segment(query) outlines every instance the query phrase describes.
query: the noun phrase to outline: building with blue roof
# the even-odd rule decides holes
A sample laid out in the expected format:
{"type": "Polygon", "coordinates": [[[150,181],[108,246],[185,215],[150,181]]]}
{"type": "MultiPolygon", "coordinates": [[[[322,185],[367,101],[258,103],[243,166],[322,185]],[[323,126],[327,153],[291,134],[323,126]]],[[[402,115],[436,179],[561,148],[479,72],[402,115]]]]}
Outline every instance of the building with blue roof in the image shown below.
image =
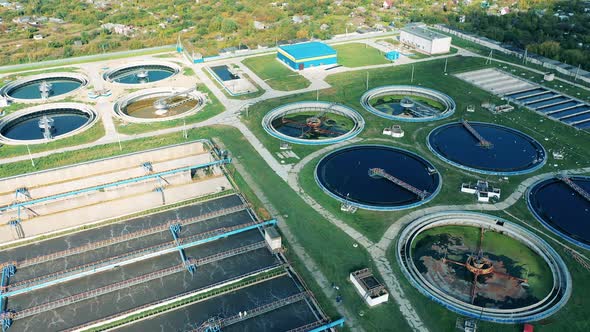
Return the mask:
{"type": "Polygon", "coordinates": [[[337,64],[337,52],[333,48],[326,44],[319,42],[308,42],[304,43],[289,45],[283,45],[278,47],[277,58],[282,61],[294,70],[302,70],[306,68],[324,65],[330,65],[337,64]]]}

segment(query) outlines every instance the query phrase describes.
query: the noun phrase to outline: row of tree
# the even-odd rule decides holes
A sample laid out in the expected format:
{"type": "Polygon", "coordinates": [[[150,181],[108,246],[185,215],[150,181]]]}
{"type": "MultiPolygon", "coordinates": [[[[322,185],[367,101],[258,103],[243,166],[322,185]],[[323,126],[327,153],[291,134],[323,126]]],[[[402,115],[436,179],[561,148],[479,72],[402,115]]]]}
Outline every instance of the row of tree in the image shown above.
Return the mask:
{"type": "Polygon", "coordinates": [[[506,15],[489,15],[482,11],[474,10],[466,13],[465,22],[461,23],[454,19],[449,22],[459,29],[470,31],[483,36],[550,58],[576,66],[580,65],[590,71],[590,11],[590,5],[585,1],[573,0],[557,2],[548,8],[538,8],[531,6],[530,10],[514,12],[506,15]]]}

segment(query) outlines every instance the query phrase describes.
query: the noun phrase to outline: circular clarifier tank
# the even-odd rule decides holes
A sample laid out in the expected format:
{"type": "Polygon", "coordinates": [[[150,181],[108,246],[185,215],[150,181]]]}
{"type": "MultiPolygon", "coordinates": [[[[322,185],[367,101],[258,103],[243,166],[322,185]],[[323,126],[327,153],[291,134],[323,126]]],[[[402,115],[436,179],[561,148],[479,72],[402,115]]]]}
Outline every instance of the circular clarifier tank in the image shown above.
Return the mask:
{"type": "Polygon", "coordinates": [[[418,86],[402,85],[391,85],[374,88],[368,91],[361,97],[361,105],[368,111],[374,114],[387,119],[408,122],[423,122],[443,119],[452,115],[456,109],[456,105],[453,99],[449,96],[441,92],[436,90],[418,86]]]}
{"type": "Polygon", "coordinates": [[[534,233],[518,225],[494,216],[464,211],[448,211],[423,216],[410,223],[400,234],[396,250],[399,266],[412,285],[424,295],[448,309],[469,317],[500,323],[514,324],[540,320],[552,315],[566,304],[572,292],[572,280],[564,261],[552,247],[534,233]]]}
{"type": "Polygon", "coordinates": [[[262,125],[266,132],[272,136],[287,142],[306,145],[315,145],[328,144],[340,142],[350,139],[356,136],[363,130],[365,122],[363,118],[354,110],[341,104],[316,101],[306,101],[293,103],[281,106],[272,110],[266,114],[262,121],[262,125]]]}
{"type": "Polygon", "coordinates": [[[10,114],[0,120],[0,142],[7,144],[29,144],[42,143],[71,136],[87,129],[95,123],[98,119],[97,113],[88,105],[76,103],[54,103],[33,107],[10,114]]]}
{"type": "Polygon", "coordinates": [[[402,149],[379,145],[360,145],[340,149],[333,152],[321,159],[316,168],[315,173],[316,182],[327,194],[344,203],[364,209],[385,211],[406,209],[420,205],[432,199],[440,189],[442,179],[432,164],[423,158],[411,152],[402,149]]]}
{"type": "Polygon", "coordinates": [[[177,88],[155,88],[153,89],[146,89],[138,91],[124,97],[115,103],[114,108],[115,115],[128,122],[150,122],[171,120],[187,116],[196,113],[205,106],[206,96],[192,88],[187,89],[177,88]]]}
{"type": "Polygon", "coordinates": [[[14,101],[24,102],[31,101],[46,100],[58,98],[75,91],[80,88],[87,85],[88,81],[85,75],[74,73],[52,73],[30,76],[11,82],[1,88],[1,94],[14,101]]]}
{"type": "Polygon", "coordinates": [[[160,62],[155,61],[151,62],[139,62],[119,67],[106,71],[103,75],[104,79],[109,82],[134,85],[151,83],[163,80],[177,74],[180,70],[179,66],[173,63],[167,62],[160,62]]]}
{"type": "Polygon", "coordinates": [[[584,176],[561,176],[559,177],[553,177],[539,181],[530,188],[528,192],[528,207],[535,216],[543,225],[563,238],[590,251],[590,177],[584,176]]]}
{"type": "Polygon", "coordinates": [[[457,167],[482,174],[507,175],[514,175],[532,172],[543,166],[546,160],[546,152],[541,144],[526,134],[511,128],[489,123],[460,121],[462,122],[446,124],[436,128],[430,133],[427,139],[428,146],[433,153],[443,160],[457,167]]]}

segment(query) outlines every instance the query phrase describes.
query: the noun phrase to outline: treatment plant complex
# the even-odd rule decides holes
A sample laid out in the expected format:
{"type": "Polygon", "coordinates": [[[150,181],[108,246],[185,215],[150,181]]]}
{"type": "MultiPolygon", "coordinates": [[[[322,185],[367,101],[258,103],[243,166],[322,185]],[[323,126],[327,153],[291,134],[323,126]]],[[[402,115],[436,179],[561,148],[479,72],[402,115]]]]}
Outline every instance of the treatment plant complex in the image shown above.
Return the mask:
{"type": "Polygon", "coordinates": [[[176,46],[75,59],[65,66],[0,67],[0,320],[2,331],[255,331],[259,332],[380,331],[511,331],[534,328],[544,331],[589,331],[590,281],[590,89],[565,77],[558,82],[542,80],[543,71],[480,54],[433,27],[415,23],[400,30],[367,34],[354,33],[324,41],[302,39],[278,42],[276,47],[250,51],[237,48],[213,57],[198,56],[180,35],[176,46]]]}

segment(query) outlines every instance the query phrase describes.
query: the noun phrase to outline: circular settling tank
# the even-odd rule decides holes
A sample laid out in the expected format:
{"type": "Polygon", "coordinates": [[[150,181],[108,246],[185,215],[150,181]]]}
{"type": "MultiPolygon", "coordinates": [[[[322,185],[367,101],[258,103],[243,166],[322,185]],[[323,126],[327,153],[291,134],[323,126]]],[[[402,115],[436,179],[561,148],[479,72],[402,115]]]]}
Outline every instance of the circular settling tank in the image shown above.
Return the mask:
{"type": "Polygon", "coordinates": [[[401,232],[397,246],[397,258],[402,271],[414,287],[431,299],[449,309],[465,316],[494,322],[515,324],[543,319],[553,314],[566,304],[572,292],[571,277],[564,262],[554,249],[538,236],[524,228],[497,217],[472,212],[454,211],[427,215],[412,222],[401,232]]]}
{"type": "Polygon", "coordinates": [[[507,175],[514,175],[532,172],[543,166],[546,160],[546,153],[542,145],[528,135],[514,129],[490,123],[460,121],[462,122],[446,124],[436,128],[428,135],[427,142],[429,149],[441,159],[457,167],[482,174],[507,175]]]}
{"type": "Polygon", "coordinates": [[[533,185],[528,192],[528,207],[535,216],[543,225],[563,238],[573,243],[586,249],[590,250],[590,195],[590,177],[574,176],[571,177],[561,176],[542,180],[533,185]]]}
{"type": "Polygon", "coordinates": [[[192,88],[188,89],[174,88],[156,88],[154,89],[146,89],[135,92],[123,98],[115,103],[114,108],[115,115],[128,122],[146,122],[163,121],[175,119],[196,113],[205,106],[206,96],[192,88]]]}
{"type": "Polygon", "coordinates": [[[441,183],[441,178],[432,164],[418,155],[402,149],[379,145],[359,145],[340,149],[333,152],[321,159],[316,168],[315,175],[316,182],[327,194],[344,203],[364,209],[373,210],[398,210],[418,206],[430,200],[438,193],[441,183]]]}
{"type": "Polygon", "coordinates": [[[357,112],[350,108],[340,104],[324,102],[315,102],[309,101],[288,104],[274,109],[265,115],[262,121],[262,125],[266,132],[274,137],[290,143],[309,145],[315,145],[328,144],[345,141],[356,136],[363,130],[365,122],[363,118],[357,112]]]}
{"type": "Polygon", "coordinates": [[[111,82],[125,84],[142,84],[156,82],[170,77],[176,74],[180,71],[180,67],[175,64],[167,62],[146,62],[144,63],[136,63],[116,68],[108,71],[104,73],[103,77],[106,81],[111,82]]]}
{"type": "Polygon", "coordinates": [[[26,77],[9,83],[1,89],[1,94],[14,101],[27,101],[46,100],[66,95],[88,84],[87,78],[83,75],[74,73],[50,73],[26,77]]]}
{"type": "Polygon", "coordinates": [[[379,116],[387,119],[408,122],[421,122],[439,120],[451,116],[456,109],[456,105],[453,99],[447,95],[439,91],[418,86],[400,85],[392,85],[375,88],[366,92],[361,98],[361,105],[368,111],[379,116]]]}
{"type": "Polygon", "coordinates": [[[54,103],[30,108],[10,114],[0,120],[0,142],[7,144],[30,144],[41,143],[70,136],[87,129],[98,120],[97,113],[87,105],[75,103],[54,103]]]}

